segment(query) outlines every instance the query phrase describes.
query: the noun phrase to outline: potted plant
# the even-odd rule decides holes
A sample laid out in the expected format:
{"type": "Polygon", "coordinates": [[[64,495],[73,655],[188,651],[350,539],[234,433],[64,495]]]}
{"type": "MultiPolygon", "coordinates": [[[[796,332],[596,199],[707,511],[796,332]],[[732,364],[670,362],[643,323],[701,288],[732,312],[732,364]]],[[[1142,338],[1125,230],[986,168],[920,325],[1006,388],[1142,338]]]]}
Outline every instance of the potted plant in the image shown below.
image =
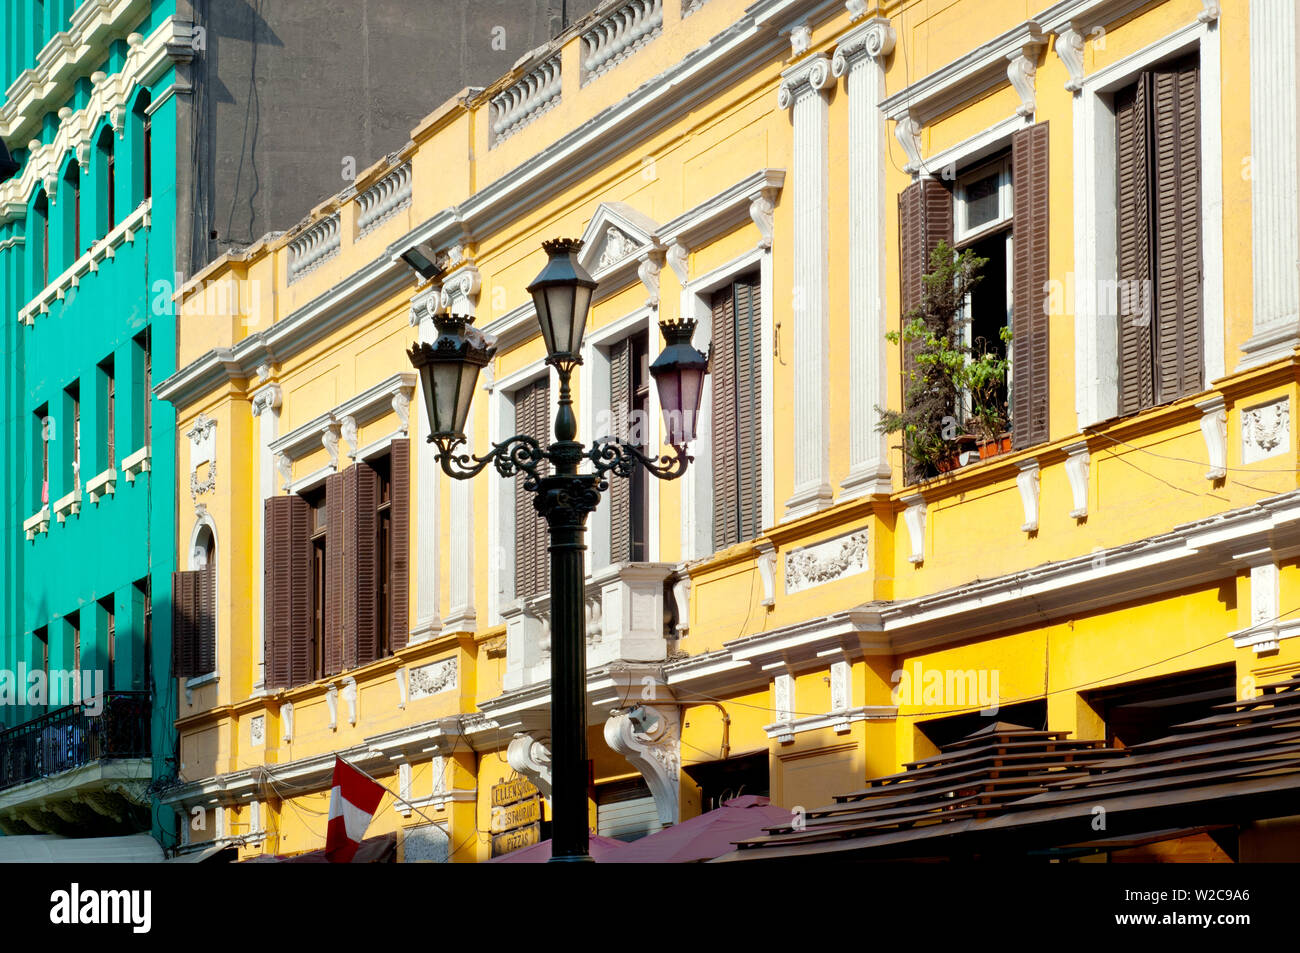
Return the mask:
{"type": "MultiPolygon", "coordinates": [[[[940,242],[931,255],[929,272],[924,275],[921,302],[903,316],[901,330],[886,333],[887,340],[901,345],[912,357],[904,379],[903,409],[899,411],[878,408],[880,433],[901,434],[910,483],[923,480],[961,465],[965,450],[979,448],[981,458],[1009,448],[1008,419],[1002,394],[1010,362],[981,340],[973,347],[965,344],[964,302],[982,277],[979,272],[988,261],[968,249],[958,254],[946,243],[940,242]],[[962,425],[958,420],[958,409],[964,399],[969,402],[962,425]]],[[[1002,329],[1001,340],[1010,341],[1010,329],[1002,329]]]]}

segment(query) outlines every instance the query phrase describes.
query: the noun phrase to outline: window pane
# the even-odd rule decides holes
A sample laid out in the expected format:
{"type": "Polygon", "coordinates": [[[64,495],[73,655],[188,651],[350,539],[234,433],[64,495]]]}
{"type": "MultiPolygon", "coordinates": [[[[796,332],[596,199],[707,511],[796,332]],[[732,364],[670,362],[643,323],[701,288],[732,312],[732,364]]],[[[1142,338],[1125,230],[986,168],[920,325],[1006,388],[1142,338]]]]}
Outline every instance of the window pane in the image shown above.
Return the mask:
{"type": "Polygon", "coordinates": [[[973,230],[996,221],[999,217],[999,173],[994,173],[967,184],[964,189],[966,216],[966,230],[973,230]]]}

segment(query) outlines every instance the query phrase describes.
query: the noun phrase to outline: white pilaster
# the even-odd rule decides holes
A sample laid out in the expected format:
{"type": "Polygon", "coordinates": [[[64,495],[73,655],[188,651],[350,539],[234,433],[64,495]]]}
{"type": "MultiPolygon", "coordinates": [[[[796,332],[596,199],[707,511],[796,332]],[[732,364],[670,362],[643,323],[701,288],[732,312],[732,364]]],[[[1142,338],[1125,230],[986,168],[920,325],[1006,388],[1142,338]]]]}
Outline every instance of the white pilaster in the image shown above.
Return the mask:
{"type": "Polygon", "coordinates": [[[789,338],[793,344],[795,444],[794,449],[794,495],[786,502],[786,519],[797,518],[830,505],[832,493],[829,477],[828,280],[829,205],[828,176],[829,107],[823,91],[833,82],[830,58],[820,53],[805,57],[783,72],[777,100],[782,109],[791,109],[793,126],[793,255],[792,322],[789,338]]]}
{"type": "Polygon", "coordinates": [[[854,28],[841,39],[832,61],[832,74],[845,79],[849,113],[849,280],[850,364],[849,387],[850,409],[850,472],[842,484],[841,499],[890,491],[892,487],[886,438],[877,431],[878,408],[887,404],[885,355],[883,347],[885,330],[885,200],[884,162],[887,151],[885,120],[877,105],[884,96],[884,60],[894,48],[895,34],[887,18],[876,17],[854,28]]]}
{"type": "Polygon", "coordinates": [[[1251,155],[1250,160],[1253,261],[1253,337],[1243,345],[1242,367],[1255,366],[1286,355],[1300,342],[1300,204],[1298,200],[1297,123],[1300,104],[1297,94],[1297,32],[1300,27],[1295,0],[1250,0],[1250,84],[1251,155]]]}
{"type": "MultiPolygon", "coordinates": [[[[254,393],[250,402],[252,414],[257,418],[259,457],[259,485],[260,497],[263,502],[274,496],[277,470],[270,444],[277,438],[282,394],[279,384],[270,383],[254,393]]],[[[265,606],[265,590],[264,573],[254,571],[256,633],[257,643],[255,658],[254,691],[260,690],[264,686],[265,606]]],[[[258,562],[263,558],[265,549],[265,520],[259,512],[253,521],[254,557],[258,562]]]]}

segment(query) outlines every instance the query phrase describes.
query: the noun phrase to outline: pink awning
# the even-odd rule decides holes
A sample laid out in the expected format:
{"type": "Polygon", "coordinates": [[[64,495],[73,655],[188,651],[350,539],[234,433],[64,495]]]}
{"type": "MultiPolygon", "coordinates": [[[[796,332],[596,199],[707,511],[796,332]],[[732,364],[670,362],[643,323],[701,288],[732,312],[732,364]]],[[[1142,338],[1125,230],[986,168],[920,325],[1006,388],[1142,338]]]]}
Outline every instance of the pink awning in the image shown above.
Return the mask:
{"type": "MultiPolygon", "coordinates": [[[[489,863],[547,863],[551,858],[551,843],[549,839],[492,859],[489,863]]],[[[629,845],[619,840],[595,835],[589,837],[589,852],[596,863],[611,863],[613,855],[627,849],[629,845]]]]}
{"type": "Polygon", "coordinates": [[[764,834],[766,828],[789,824],[792,816],[790,810],[772,805],[766,796],[746,795],[725,802],[721,807],[635,841],[610,856],[605,863],[686,863],[707,861],[734,850],[734,842],[764,834]]]}

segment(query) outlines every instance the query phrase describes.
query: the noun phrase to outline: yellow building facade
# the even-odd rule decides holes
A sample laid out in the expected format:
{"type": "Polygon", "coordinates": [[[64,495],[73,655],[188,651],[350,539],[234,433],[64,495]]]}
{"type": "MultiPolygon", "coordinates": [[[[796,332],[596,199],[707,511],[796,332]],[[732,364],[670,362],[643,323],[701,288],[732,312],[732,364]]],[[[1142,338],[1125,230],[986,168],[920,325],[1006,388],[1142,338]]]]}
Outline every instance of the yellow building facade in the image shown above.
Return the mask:
{"type": "Polygon", "coordinates": [[[293,230],[219,259],[178,292],[180,371],[156,389],[178,412],[179,566],[196,575],[175,590],[212,657],[179,679],[179,778],[165,800],[184,815],[188,846],[235,844],[243,857],[320,849],[336,751],[407,800],[384,802],[369,834],[397,833],[399,858],[480,861],[529,838],[534,808],[511,812],[507,782],[521,778],[548,792],[549,629],[540,528],[521,489],[492,472],[461,482],[440,473],[407,346],[432,337],[436,313],[470,314],[497,346],[470,411],[471,453],[554,417],[556,390],[526,287],[544,264],[543,239],[582,236],[582,262],[599,282],[575,389],[582,441],[634,416],[648,448],[664,450],[657,398],[642,370],[661,348],[660,318],[697,317],[696,345],[714,356],[693,464],[684,479],[612,491],[588,522],[588,678],[592,829],[616,836],[689,819],[734,794],[764,793],[789,810],[818,807],[995,719],[1129,744],[1169,726],[1152,708],[1188,715],[1200,698],[1227,699],[1300,671],[1300,498],[1291,412],[1297,393],[1295,10],[1290,2],[993,1],[638,0],[603,6],[486,90],[468,89],[430,114],[402,151],[365,172],[293,230]],[[917,300],[907,284],[938,238],[991,258],[992,313],[1012,329],[1012,449],[911,484],[897,438],[876,431],[881,409],[903,401],[903,352],[884,337],[917,300]],[[1136,259],[1123,220],[1132,182],[1164,182],[1158,162],[1131,171],[1125,145],[1178,142],[1177,224],[1156,221],[1136,259]],[[1123,307],[1134,260],[1192,276],[1173,305],[1153,274],[1155,330],[1123,307]],[[284,583],[296,552],[320,574],[284,583]],[[379,526],[379,562],[354,546],[379,526]],[[272,523],[291,496],[304,523],[272,523]],[[289,630],[317,640],[290,659],[289,630]],[[379,595],[355,583],[357,565],[378,579],[379,595]],[[301,533],[303,548],[285,556],[283,532],[301,533]],[[369,508],[349,529],[336,511],[369,508]]]}

